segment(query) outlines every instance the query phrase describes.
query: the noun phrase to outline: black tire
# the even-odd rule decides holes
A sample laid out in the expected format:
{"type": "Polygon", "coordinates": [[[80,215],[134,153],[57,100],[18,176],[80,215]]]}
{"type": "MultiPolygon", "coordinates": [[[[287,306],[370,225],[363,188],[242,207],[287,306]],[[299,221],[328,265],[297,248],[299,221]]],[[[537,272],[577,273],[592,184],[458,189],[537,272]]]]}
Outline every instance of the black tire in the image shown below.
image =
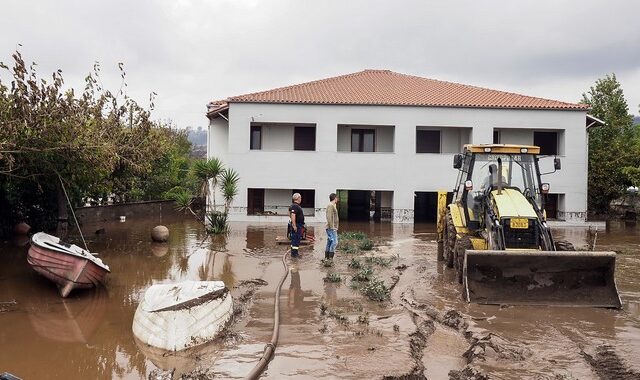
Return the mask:
{"type": "Polygon", "coordinates": [[[556,251],[575,251],[575,248],[573,244],[565,240],[557,240],[556,239],[555,244],[556,251]]]}
{"type": "Polygon", "coordinates": [[[464,259],[465,251],[473,249],[473,245],[469,236],[463,236],[455,242],[454,256],[454,265],[456,272],[456,279],[461,285],[463,281],[463,271],[464,259]]]}
{"type": "Polygon", "coordinates": [[[447,211],[446,216],[446,221],[444,241],[444,250],[443,254],[446,265],[448,268],[452,268],[454,264],[454,252],[456,237],[456,232],[452,217],[450,211],[447,211]]]}

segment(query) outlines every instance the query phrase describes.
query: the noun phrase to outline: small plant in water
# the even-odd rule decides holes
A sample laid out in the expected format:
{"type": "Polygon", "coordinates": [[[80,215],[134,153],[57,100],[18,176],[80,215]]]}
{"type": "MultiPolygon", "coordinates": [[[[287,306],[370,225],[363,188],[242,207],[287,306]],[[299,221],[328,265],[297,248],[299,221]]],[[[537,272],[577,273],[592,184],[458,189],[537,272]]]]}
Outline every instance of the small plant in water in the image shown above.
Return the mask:
{"type": "Polygon", "coordinates": [[[362,240],[368,237],[365,233],[358,231],[354,231],[356,232],[341,232],[339,235],[339,240],[362,240]]]}
{"type": "Polygon", "coordinates": [[[374,246],[373,241],[367,237],[361,241],[360,242],[358,245],[358,248],[362,250],[367,251],[372,250],[374,246]]]}
{"type": "Polygon", "coordinates": [[[349,320],[347,316],[343,315],[342,310],[338,309],[339,310],[333,310],[329,311],[329,316],[333,318],[339,323],[344,325],[348,325],[349,324],[349,320]]]}
{"type": "Polygon", "coordinates": [[[389,265],[392,261],[393,262],[394,258],[374,257],[365,257],[365,262],[370,265],[377,265],[385,267],[389,265]]]}
{"type": "Polygon", "coordinates": [[[324,268],[325,267],[333,267],[334,265],[334,261],[331,259],[322,259],[321,262],[324,268]]]}
{"type": "Polygon", "coordinates": [[[357,322],[360,324],[369,325],[369,314],[370,313],[366,312],[363,314],[358,316],[357,322]]]}
{"type": "Polygon", "coordinates": [[[361,269],[363,266],[360,260],[356,259],[357,258],[352,258],[348,265],[349,268],[354,269],[361,269]]]}
{"type": "Polygon", "coordinates": [[[321,315],[325,315],[328,308],[329,307],[325,304],[327,303],[322,302],[320,305],[320,313],[321,315]]]}
{"type": "Polygon", "coordinates": [[[208,233],[215,234],[224,234],[229,231],[229,227],[227,223],[227,214],[218,211],[214,211],[207,214],[207,218],[208,224],[206,228],[208,233]]]}
{"type": "Polygon", "coordinates": [[[370,281],[364,285],[360,288],[361,292],[372,300],[381,302],[386,300],[389,298],[390,294],[389,290],[381,279],[374,278],[370,281]]]}
{"type": "Polygon", "coordinates": [[[355,274],[352,278],[352,280],[362,282],[370,281],[373,276],[373,269],[370,267],[362,267],[359,272],[355,274]]]}
{"type": "Polygon", "coordinates": [[[339,274],[335,273],[330,273],[325,277],[323,278],[324,282],[328,282],[335,283],[341,282],[341,278],[339,274]]]}
{"type": "Polygon", "coordinates": [[[357,253],[358,251],[358,250],[357,246],[350,242],[347,242],[343,244],[342,249],[345,253],[350,254],[357,253]]]}

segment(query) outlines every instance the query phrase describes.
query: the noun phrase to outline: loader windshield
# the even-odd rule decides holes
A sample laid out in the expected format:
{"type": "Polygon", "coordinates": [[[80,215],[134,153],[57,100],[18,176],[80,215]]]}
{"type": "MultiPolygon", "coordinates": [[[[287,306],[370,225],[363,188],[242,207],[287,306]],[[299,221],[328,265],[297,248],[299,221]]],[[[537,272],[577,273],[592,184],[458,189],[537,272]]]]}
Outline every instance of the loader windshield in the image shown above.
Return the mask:
{"type": "Polygon", "coordinates": [[[506,154],[476,153],[471,176],[474,186],[473,190],[468,193],[467,198],[467,206],[471,212],[470,215],[471,219],[478,220],[478,212],[483,208],[481,203],[488,191],[497,189],[500,182],[503,188],[509,188],[516,189],[527,197],[531,199],[541,208],[542,206],[542,201],[539,189],[538,178],[536,171],[536,167],[533,155],[525,154],[506,154]]]}

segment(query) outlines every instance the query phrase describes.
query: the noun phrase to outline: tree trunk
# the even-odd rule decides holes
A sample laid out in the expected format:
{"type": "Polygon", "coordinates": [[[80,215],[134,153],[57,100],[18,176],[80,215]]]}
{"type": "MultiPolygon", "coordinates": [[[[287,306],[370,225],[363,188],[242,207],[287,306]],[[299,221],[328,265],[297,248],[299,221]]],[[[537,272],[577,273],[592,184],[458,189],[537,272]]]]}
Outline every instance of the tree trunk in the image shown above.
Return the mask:
{"type": "Polygon", "coordinates": [[[57,189],[57,200],[58,214],[57,221],[56,236],[62,239],[66,239],[68,234],[68,221],[67,202],[65,197],[64,192],[60,184],[58,184],[57,189]]]}

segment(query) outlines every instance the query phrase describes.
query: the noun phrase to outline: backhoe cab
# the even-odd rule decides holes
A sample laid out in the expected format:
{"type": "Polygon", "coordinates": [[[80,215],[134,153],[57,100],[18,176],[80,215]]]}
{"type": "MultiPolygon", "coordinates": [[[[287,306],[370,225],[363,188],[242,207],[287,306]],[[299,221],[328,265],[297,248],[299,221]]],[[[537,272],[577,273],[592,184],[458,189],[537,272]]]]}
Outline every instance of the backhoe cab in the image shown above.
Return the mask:
{"type": "MultiPolygon", "coordinates": [[[[459,170],[452,203],[448,205],[439,197],[439,258],[455,269],[458,280],[463,283],[465,298],[470,302],[494,304],[530,304],[620,307],[620,301],[614,281],[615,252],[576,252],[571,244],[554,240],[546,220],[544,209],[545,196],[549,191],[549,184],[542,182],[538,162],[539,146],[491,144],[487,145],[465,145],[463,153],[454,156],[454,168],[459,170]]],[[[554,159],[554,171],[561,168],[559,159],[554,159]]]]}

